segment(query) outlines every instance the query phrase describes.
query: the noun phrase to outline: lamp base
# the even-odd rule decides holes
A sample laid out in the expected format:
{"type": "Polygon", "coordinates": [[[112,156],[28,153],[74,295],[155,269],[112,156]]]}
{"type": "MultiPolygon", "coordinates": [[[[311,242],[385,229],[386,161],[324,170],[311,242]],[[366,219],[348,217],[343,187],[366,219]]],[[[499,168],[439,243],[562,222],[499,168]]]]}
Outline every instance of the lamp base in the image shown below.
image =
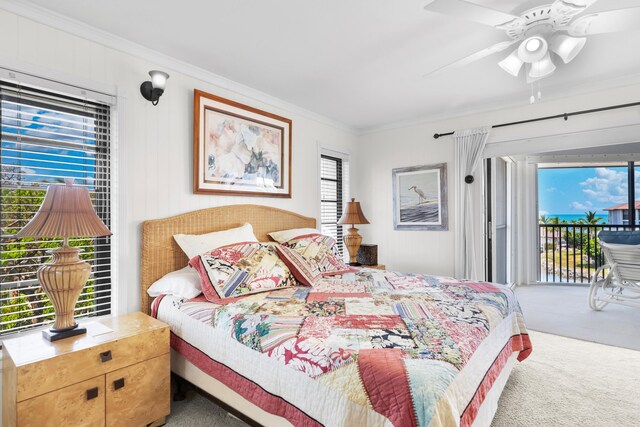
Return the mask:
{"type": "Polygon", "coordinates": [[[349,262],[348,264],[351,266],[362,266],[362,264],[358,262],[349,262]]]}
{"type": "Polygon", "coordinates": [[[52,262],[44,264],[37,272],[38,279],[42,288],[54,305],[55,319],[52,330],[53,333],[59,333],[77,328],[77,324],[74,318],[74,311],[78,299],[90,274],[91,266],[79,258],[79,248],[64,245],[51,251],[52,257],[52,262]]]}
{"type": "Polygon", "coordinates": [[[41,331],[44,338],[51,342],[79,335],[85,334],[88,330],[85,328],[76,327],[76,328],[56,332],[53,329],[41,331]]]}
{"type": "Polygon", "coordinates": [[[343,236],[343,240],[348,251],[349,255],[349,265],[357,265],[357,254],[363,238],[359,235],[358,230],[353,224],[348,230],[346,235],[343,236]]]}

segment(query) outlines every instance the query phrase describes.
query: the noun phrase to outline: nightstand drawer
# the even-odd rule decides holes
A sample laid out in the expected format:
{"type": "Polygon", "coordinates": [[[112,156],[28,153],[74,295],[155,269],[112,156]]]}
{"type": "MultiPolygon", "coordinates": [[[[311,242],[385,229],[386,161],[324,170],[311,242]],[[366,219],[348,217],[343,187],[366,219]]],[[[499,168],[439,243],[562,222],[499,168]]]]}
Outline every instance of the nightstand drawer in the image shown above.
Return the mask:
{"type": "Polygon", "coordinates": [[[152,330],[81,350],[65,353],[53,358],[43,360],[17,368],[17,403],[21,401],[91,378],[155,357],[167,352],[169,344],[169,328],[152,330]]]}
{"type": "Polygon", "coordinates": [[[95,427],[104,426],[105,418],[105,376],[100,376],[74,385],[17,403],[17,415],[20,426],[86,426],[95,427]]]}
{"type": "Polygon", "coordinates": [[[168,414],[170,410],[170,353],[106,374],[106,425],[110,427],[129,425],[135,426],[147,424],[168,414]]]}

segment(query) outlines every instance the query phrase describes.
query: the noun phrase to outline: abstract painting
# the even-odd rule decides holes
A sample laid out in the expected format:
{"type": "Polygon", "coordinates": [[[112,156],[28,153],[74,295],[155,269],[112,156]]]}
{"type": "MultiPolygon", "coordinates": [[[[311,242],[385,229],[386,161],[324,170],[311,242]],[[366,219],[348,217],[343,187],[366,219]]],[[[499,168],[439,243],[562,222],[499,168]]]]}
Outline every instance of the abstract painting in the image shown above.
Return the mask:
{"type": "Polygon", "coordinates": [[[200,194],[221,193],[236,195],[275,197],[291,197],[291,135],[292,121],[286,118],[201,91],[194,90],[194,193],[200,194]]]}
{"type": "Polygon", "coordinates": [[[393,186],[394,230],[448,230],[447,188],[446,181],[446,163],[392,169],[393,186]]]}

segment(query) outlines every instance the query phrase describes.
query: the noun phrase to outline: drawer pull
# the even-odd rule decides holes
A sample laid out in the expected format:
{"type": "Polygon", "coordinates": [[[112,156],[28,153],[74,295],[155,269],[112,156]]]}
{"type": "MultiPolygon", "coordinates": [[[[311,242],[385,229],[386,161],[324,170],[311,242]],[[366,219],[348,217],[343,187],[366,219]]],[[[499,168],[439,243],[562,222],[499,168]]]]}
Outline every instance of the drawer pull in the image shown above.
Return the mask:
{"type": "Polygon", "coordinates": [[[114,390],[117,390],[124,387],[125,385],[125,379],[123,378],[121,378],[114,381],[113,382],[114,390]]]}
{"type": "Polygon", "coordinates": [[[110,350],[100,353],[100,358],[102,363],[112,360],[112,354],[111,350],[110,350]]]}
{"type": "Polygon", "coordinates": [[[86,396],[87,400],[91,400],[97,397],[98,395],[99,390],[98,387],[93,388],[89,389],[86,392],[86,396]]]}

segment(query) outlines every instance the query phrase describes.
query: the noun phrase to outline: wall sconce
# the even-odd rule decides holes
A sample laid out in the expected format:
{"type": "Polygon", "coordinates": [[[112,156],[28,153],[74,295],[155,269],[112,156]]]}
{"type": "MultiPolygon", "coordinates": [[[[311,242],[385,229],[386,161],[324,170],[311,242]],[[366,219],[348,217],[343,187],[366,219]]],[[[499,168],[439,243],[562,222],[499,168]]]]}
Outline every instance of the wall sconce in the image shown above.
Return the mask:
{"type": "Polygon", "coordinates": [[[163,93],[165,88],[167,79],[170,78],[168,74],[162,71],[153,70],[148,73],[151,77],[151,81],[146,81],[140,85],[140,91],[143,97],[152,103],[154,106],[157,105],[160,97],[163,93]]]}

